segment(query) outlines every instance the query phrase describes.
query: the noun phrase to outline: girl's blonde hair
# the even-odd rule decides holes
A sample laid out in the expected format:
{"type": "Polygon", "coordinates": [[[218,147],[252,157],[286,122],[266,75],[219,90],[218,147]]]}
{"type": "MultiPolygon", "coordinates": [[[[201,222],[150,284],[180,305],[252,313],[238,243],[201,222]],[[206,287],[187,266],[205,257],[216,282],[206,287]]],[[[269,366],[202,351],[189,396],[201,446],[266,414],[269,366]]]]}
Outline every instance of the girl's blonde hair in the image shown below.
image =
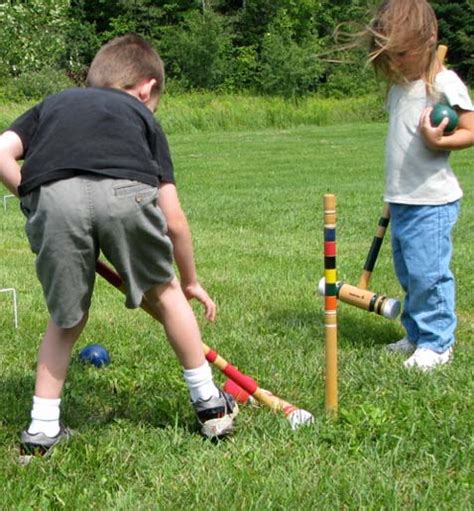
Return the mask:
{"type": "Polygon", "coordinates": [[[369,41],[369,60],[373,65],[377,74],[385,78],[389,84],[406,82],[406,78],[402,75],[394,64],[393,57],[408,51],[419,55],[420,75],[425,81],[429,95],[434,93],[434,79],[441,66],[436,55],[438,24],[432,6],[425,0],[385,0],[378,8],[366,31],[369,41]]]}
{"type": "Polygon", "coordinates": [[[86,81],[86,86],[118,88],[124,90],[130,90],[144,80],[152,78],[156,79],[155,92],[159,94],[163,92],[165,79],[164,66],[159,55],[150,43],[137,34],[133,33],[117,37],[108,42],[98,51],[91,64],[86,81]]]}

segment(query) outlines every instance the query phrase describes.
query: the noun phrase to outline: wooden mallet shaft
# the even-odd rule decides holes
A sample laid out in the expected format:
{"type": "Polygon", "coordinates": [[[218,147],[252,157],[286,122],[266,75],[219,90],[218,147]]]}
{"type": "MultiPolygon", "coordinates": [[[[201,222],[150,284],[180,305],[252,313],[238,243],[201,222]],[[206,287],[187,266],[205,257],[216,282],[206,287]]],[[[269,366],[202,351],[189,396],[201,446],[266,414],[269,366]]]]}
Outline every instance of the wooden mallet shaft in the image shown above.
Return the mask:
{"type": "Polygon", "coordinates": [[[359,280],[357,287],[361,289],[368,289],[369,282],[377,259],[380,251],[387,227],[388,227],[390,216],[389,203],[384,203],[383,211],[379,219],[378,225],[364,265],[363,271],[359,280]]]}

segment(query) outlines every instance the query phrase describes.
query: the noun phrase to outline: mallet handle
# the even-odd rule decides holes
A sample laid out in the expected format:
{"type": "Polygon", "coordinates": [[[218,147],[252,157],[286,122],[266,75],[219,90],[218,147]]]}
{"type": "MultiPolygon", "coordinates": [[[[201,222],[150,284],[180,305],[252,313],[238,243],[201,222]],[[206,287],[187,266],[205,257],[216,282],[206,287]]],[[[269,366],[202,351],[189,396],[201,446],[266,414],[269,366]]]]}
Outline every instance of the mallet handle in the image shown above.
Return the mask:
{"type": "Polygon", "coordinates": [[[378,225],[364,265],[363,271],[359,280],[357,287],[361,289],[367,289],[369,284],[370,279],[376,263],[385,234],[387,228],[389,223],[390,215],[389,204],[385,202],[382,214],[379,219],[378,225]]]}
{"type": "Polygon", "coordinates": [[[437,48],[437,57],[441,64],[443,64],[447,53],[448,47],[445,45],[440,44],[437,48]]]}

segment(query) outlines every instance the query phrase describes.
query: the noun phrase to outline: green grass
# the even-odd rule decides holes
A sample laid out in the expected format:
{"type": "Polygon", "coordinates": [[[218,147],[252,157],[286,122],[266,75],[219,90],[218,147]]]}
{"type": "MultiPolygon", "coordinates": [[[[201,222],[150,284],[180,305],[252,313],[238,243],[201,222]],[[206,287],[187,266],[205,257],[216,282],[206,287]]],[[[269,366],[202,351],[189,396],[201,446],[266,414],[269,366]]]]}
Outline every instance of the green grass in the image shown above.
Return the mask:
{"type": "MultiPolygon", "coordinates": [[[[35,509],[178,509],[247,510],[382,509],[465,510],[473,508],[473,437],[472,432],[473,368],[473,200],[472,150],[452,154],[452,161],[465,191],[462,214],[455,231],[453,268],[457,279],[459,326],[454,362],[430,375],[402,369],[403,357],[386,355],[383,345],[403,335],[400,325],[341,303],[338,311],[340,417],[335,423],[324,415],[324,337],[322,300],[313,293],[323,271],[322,196],[327,192],[336,193],[338,202],[338,277],[356,284],[382,208],[384,125],[356,123],[337,126],[183,133],[170,136],[182,203],[192,227],[198,268],[202,282],[219,305],[217,324],[207,326],[196,306],[205,341],[266,388],[315,414],[315,426],[292,432],[285,418],[264,408],[241,407],[236,436],[216,445],[202,440],[195,432],[194,420],[179,367],[158,325],[141,311],[126,311],[121,295],[103,281],[98,280],[90,321],[76,349],[97,341],[109,348],[113,361],[106,369],[97,370],[72,363],[63,401],[63,419],[80,433],[72,442],[57,449],[49,460],[35,460],[26,468],[16,464],[19,431],[27,424],[33,388],[36,350],[47,319],[17,203],[10,201],[6,212],[0,209],[0,287],[14,286],[19,292],[20,329],[14,330],[10,297],[0,294],[0,510],[35,509]]],[[[392,270],[388,238],[383,245],[370,287],[393,297],[402,296],[392,270]]]]}
{"type": "MultiPolygon", "coordinates": [[[[246,95],[232,95],[205,93],[200,92],[178,95],[164,94],[157,114],[167,134],[186,134],[205,131],[240,130],[251,130],[269,128],[284,128],[305,125],[325,125],[378,120],[384,116],[382,97],[373,95],[359,98],[336,99],[308,96],[299,100],[286,100],[279,97],[261,97],[246,95]]],[[[0,103],[0,131],[7,128],[13,120],[35,102],[16,104],[12,103],[4,104],[0,103]]]]}

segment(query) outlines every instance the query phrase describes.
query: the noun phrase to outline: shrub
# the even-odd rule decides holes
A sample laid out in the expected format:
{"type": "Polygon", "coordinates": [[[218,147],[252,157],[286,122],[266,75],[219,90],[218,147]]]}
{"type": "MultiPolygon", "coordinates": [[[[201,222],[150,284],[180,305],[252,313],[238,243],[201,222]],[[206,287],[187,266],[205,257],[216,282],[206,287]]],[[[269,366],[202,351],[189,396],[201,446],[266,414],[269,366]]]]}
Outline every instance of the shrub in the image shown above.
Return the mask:
{"type": "Polygon", "coordinates": [[[380,88],[381,84],[376,79],[375,74],[372,68],[365,65],[365,63],[362,59],[360,63],[338,64],[333,64],[328,71],[325,81],[319,89],[324,96],[337,98],[354,97],[364,96],[368,94],[380,92],[380,88]]]}
{"type": "Polygon", "coordinates": [[[77,19],[71,18],[65,32],[65,48],[60,60],[60,67],[67,71],[69,77],[77,84],[84,84],[87,73],[88,67],[100,46],[100,40],[98,36],[95,32],[95,27],[88,22],[77,19]]]}
{"type": "Polygon", "coordinates": [[[168,27],[161,42],[162,49],[161,51],[166,63],[168,72],[171,77],[181,82],[186,89],[216,89],[223,85],[229,73],[232,51],[232,43],[231,36],[226,27],[223,17],[210,10],[207,10],[203,13],[193,12],[187,17],[180,30],[176,30],[176,27],[168,27]]]}
{"type": "Polygon", "coordinates": [[[60,91],[66,88],[72,87],[75,84],[63,73],[65,72],[50,68],[46,68],[36,71],[23,73],[18,76],[5,80],[3,88],[3,96],[6,100],[18,102],[30,99],[40,100],[46,96],[60,91]]]}
{"type": "Polygon", "coordinates": [[[290,97],[300,96],[309,91],[314,91],[325,66],[316,58],[319,43],[317,38],[309,38],[299,44],[294,41],[291,23],[285,11],[281,11],[269,27],[269,31],[264,36],[259,65],[259,83],[261,91],[266,94],[272,94],[290,97]]]}
{"type": "Polygon", "coordinates": [[[6,76],[13,75],[18,75],[24,72],[38,71],[47,66],[55,66],[63,53],[64,45],[64,32],[67,22],[68,0],[30,0],[26,2],[9,2],[0,4],[0,24],[1,28],[0,35],[0,75],[6,76]]]}

